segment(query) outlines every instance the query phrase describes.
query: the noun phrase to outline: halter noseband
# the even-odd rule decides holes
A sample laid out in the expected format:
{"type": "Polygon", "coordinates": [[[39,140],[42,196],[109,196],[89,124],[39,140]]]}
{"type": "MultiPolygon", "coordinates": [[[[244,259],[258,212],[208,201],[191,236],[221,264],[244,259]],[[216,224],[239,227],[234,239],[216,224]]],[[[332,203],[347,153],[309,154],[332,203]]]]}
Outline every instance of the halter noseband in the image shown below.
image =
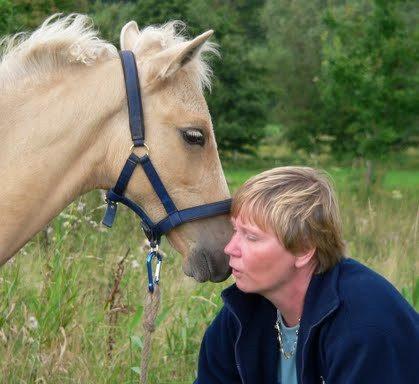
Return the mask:
{"type": "MultiPolygon", "coordinates": [[[[163,184],[147,153],[140,157],[131,152],[122,170],[114,187],[108,190],[106,197],[107,207],[103,222],[107,227],[111,227],[115,219],[117,208],[119,202],[127,206],[140,217],[143,230],[150,243],[152,250],[147,257],[147,266],[149,273],[149,290],[153,291],[154,283],[158,283],[158,278],[150,283],[150,275],[151,261],[154,255],[161,262],[157,249],[162,236],[175,227],[187,222],[218,215],[230,213],[231,199],[201,205],[181,210],[178,210],[163,184]],[[161,202],[167,214],[165,218],[155,224],[142,208],[124,195],[125,190],[132,175],[138,165],[141,165],[145,173],[161,202]]],[[[145,134],[143,113],[139,81],[135,57],[132,51],[123,50],[119,52],[123,68],[128,106],[130,131],[134,147],[147,147],[145,143],[145,134]]]]}

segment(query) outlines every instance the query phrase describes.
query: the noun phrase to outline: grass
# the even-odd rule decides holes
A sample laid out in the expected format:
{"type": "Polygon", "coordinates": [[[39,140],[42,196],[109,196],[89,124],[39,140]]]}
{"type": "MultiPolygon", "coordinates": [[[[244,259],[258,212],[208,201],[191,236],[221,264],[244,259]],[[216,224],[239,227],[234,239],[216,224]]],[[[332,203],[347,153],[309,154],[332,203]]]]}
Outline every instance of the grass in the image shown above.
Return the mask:
{"type": "MultiPolygon", "coordinates": [[[[104,230],[99,224],[103,211],[103,203],[99,193],[94,192],[83,197],[71,205],[52,222],[48,235],[40,233],[0,270],[0,383],[138,383],[138,374],[131,368],[140,366],[142,304],[147,285],[142,246],[143,240],[139,225],[133,214],[122,207],[113,230],[104,230]],[[128,251],[118,302],[125,310],[120,312],[114,325],[109,323],[106,302],[114,281],[114,269],[128,251]],[[110,330],[116,338],[111,358],[108,357],[108,338],[110,330]]],[[[327,167],[337,186],[349,254],[373,268],[390,280],[418,310],[419,299],[418,266],[416,251],[418,225],[418,206],[419,174],[408,170],[380,169],[378,185],[366,191],[363,186],[362,171],[349,168],[327,167]]],[[[181,273],[181,257],[163,243],[166,254],[162,270],[162,306],[155,335],[149,377],[149,383],[189,383],[193,381],[201,339],[206,328],[221,306],[220,293],[232,280],[217,284],[208,283],[198,284],[181,273]]],[[[264,162],[245,165],[227,163],[225,170],[232,191],[252,174],[280,163],[264,162]]]]}

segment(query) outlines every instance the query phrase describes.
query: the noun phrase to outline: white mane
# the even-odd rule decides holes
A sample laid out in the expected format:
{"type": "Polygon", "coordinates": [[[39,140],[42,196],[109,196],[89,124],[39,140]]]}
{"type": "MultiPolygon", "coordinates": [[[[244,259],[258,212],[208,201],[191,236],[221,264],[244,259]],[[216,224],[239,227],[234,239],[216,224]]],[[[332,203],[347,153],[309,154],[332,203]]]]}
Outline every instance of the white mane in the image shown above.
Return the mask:
{"type": "MultiPolygon", "coordinates": [[[[92,21],[88,16],[79,14],[71,14],[61,19],[59,14],[55,14],[46,19],[42,25],[31,34],[23,32],[3,38],[0,42],[0,88],[5,88],[25,79],[35,80],[44,79],[45,75],[58,72],[72,65],[92,65],[98,62],[117,56],[117,48],[110,43],[98,37],[98,32],[94,30],[92,21]]],[[[185,37],[182,34],[185,25],[177,20],[160,26],[150,26],[143,29],[137,44],[138,52],[145,54],[153,53],[185,41],[185,37]],[[182,27],[178,32],[179,26],[182,27]]],[[[210,80],[212,72],[207,63],[199,56],[185,66],[201,86],[210,88],[210,80]]],[[[206,52],[218,54],[215,43],[206,42],[202,48],[201,53],[206,52]]]]}
{"type": "Polygon", "coordinates": [[[33,34],[19,33],[11,37],[6,37],[1,41],[2,55],[0,65],[0,87],[13,84],[23,78],[36,79],[47,73],[60,70],[72,64],[77,64],[91,65],[97,61],[116,56],[118,51],[113,45],[99,38],[93,27],[91,19],[84,15],[72,14],[64,18],[59,18],[60,14],[51,15],[33,34]]]}

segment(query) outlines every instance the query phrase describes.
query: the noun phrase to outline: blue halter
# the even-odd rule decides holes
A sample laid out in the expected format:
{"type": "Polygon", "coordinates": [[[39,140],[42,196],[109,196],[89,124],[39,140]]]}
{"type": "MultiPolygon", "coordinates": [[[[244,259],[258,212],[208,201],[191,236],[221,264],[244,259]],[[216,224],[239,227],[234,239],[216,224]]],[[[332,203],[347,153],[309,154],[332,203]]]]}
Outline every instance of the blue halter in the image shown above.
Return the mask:
{"type": "MultiPolygon", "coordinates": [[[[122,170],[114,187],[108,190],[106,195],[107,209],[102,223],[108,227],[112,227],[117,211],[117,206],[119,202],[125,205],[135,212],[141,218],[141,225],[152,249],[147,258],[147,266],[149,278],[149,291],[153,292],[154,284],[158,283],[158,277],[153,281],[151,269],[151,262],[154,256],[158,261],[158,270],[160,269],[161,255],[157,252],[161,237],[175,227],[190,221],[230,213],[231,199],[216,202],[197,206],[181,210],[177,209],[147,154],[140,157],[131,152],[122,170]],[[167,216],[155,224],[142,208],[123,194],[134,171],[140,164],[165,209],[167,216]]],[[[128,104],[130,130],[133,143],[133,147],[146,147],[145,138],[144,120],[137,68],[134,54],[130,51],[119,51],[123,68],[128,104]]]]}

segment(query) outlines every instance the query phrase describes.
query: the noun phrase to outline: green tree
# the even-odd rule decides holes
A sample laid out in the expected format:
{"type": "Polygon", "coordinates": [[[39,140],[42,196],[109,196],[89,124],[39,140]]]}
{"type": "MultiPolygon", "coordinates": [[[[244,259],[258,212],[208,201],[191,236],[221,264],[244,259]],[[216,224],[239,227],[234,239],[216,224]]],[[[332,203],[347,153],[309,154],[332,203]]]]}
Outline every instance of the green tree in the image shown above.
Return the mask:
{"type": "MultiPolygon", "coordinates": [[[[323,135],[329,139],[333,154],[337,157],[359,157],[367,160],[369,165],[373,159],[382,159],[392,152],[402,150],[417,139],[419,94],[418,85],[419,34],[417,28],[409,33],[402,11],[404,2],[379,0],[363,0],[329,8],[325,20],[328,29],[323,38],[322,72],[318,87],[322,103],[320,130],[323,135]]],[[[323,136],[318,136],[320,142],[323,136]]]]}
{"type": "Polygon", "coordinates": [[[280,123],[283,128],[284,138],[295,147],[316,150],[315,144],[316,130],[319,124],[319,110],[321,110],[321,102],[318,88],[316,84],[320,77],[321,55],[321,35],[324,28],[322,21],[323,14],[326,8],[327,1],[323,0],[267,0],[261,16],[262,23],[266,29],[267,43],[266,49],[259,52],[269,67],[268,75],[271,83],[275,85],[275,89],[271,119],[280,123]]]}
{"type": "Polygon", "coordinates": [[[221,60],[214,60],[213,67],[215,75],[213,88],[214,92],[208,97],[210,110],[212,114],[220,150],[226,151],[253,152],[265,134],[264,128],[268,120],[270,103],[272,96],[272,89],[267,77],[268,67],[264,59],[259,54],[260,45],[265,44],[265,36],[260,33],[260,26],[253,27],[256,22],[248,23],[253,18],[259,22],[259,16],[264,2],[256,1],[248,1],[226,2],[197,0],[189,10],[188,14],[194,25],[199,25],[201,29],[215,29],[215,40],[219,43],[221,52],[221,60]]]}

